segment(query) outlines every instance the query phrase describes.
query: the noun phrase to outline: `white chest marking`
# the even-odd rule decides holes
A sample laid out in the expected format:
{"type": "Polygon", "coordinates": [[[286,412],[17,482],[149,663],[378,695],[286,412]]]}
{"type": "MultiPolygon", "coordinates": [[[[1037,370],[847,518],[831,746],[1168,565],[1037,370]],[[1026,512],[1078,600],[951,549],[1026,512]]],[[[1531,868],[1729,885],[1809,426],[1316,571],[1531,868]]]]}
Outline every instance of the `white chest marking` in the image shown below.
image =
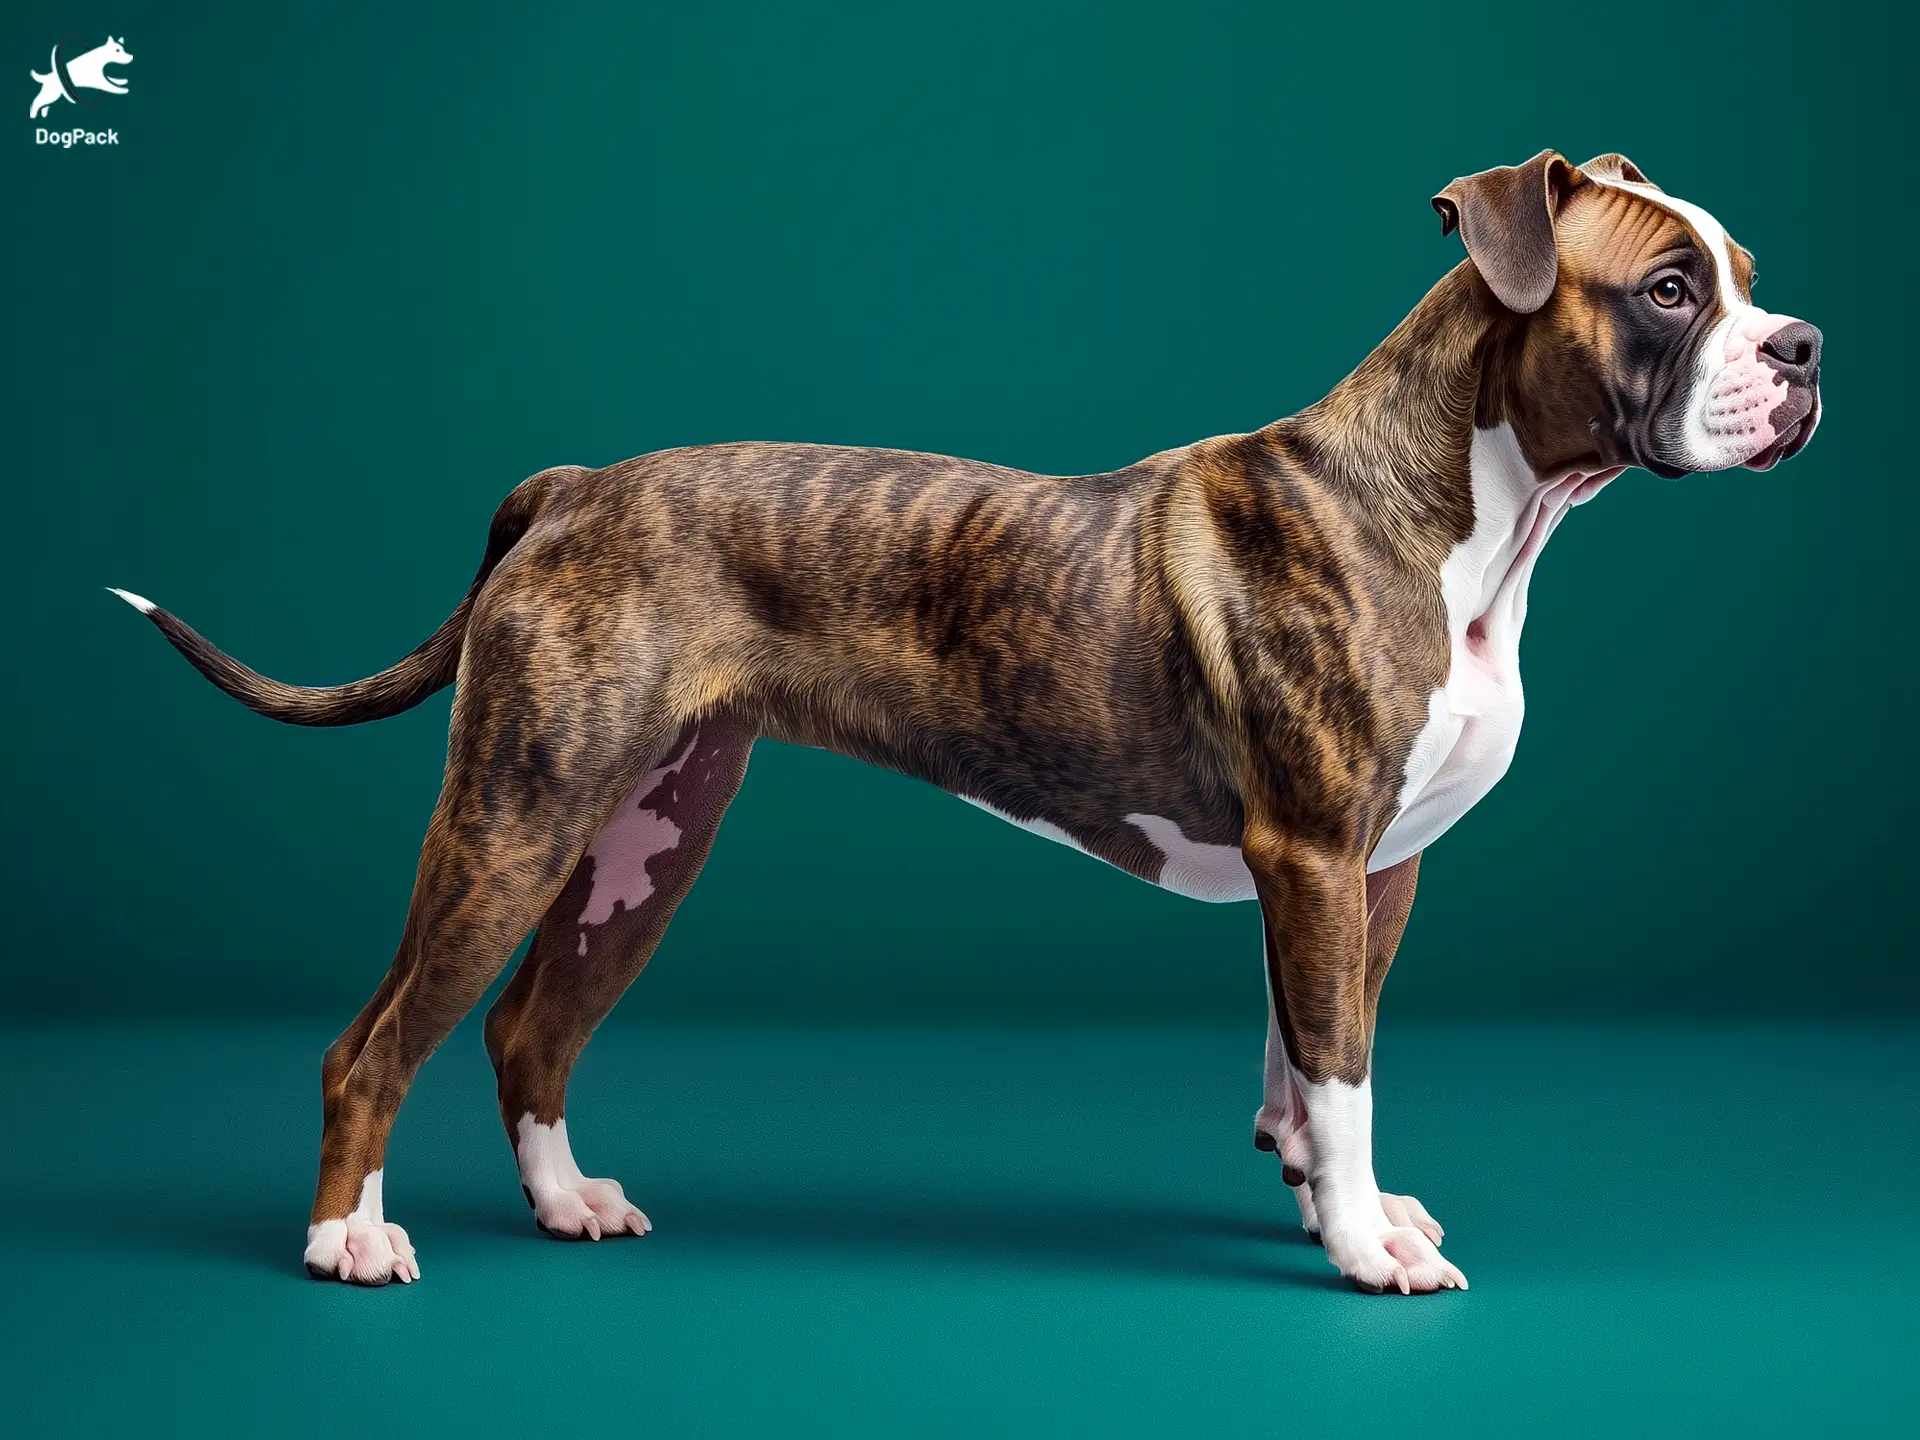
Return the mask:
{"type": "Polygon", "coordinates": [[[1470,463],[1475,518],[1473,533],[1456,547],[1440,571],[1452,655],[1446,682],[1429,696],[1428,716],[1408,757],[1397,813],[1369,861],[1369,871],[1384,871],[1434,842],[1492,789],[1511,765],[1525,712],[1519,667],[1519,642],[1527,608],[1528,585],[1539,552],[1568,509],[1589,499],[1610,477],[1576,475],[1544,484],[1534,476],[1509,425],[1474,433],[1470,463]]]}

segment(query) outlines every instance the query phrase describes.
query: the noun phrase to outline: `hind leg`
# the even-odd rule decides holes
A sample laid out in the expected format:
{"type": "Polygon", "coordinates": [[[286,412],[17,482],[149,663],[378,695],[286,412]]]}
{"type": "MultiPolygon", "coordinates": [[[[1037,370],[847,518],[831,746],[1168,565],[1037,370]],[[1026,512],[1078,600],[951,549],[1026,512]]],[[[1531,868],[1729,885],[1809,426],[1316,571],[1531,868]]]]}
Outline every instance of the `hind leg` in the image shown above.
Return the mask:
{"type": "MultiPolygon", "coordinates": [[[[395,1115],[418,1067],[478,999],[555,896],[612,807],[607,797],[621,795],[676,726],[655,711],[651,694],[636,679],[618,683],[580,670],[579,636],[543,634],[537,618],[505,599],[495,615],[472,622],[450,734],[446,779],[423,846],[405,930],[392,969],[359,1017],[328,1051],[322,1070],[324,1123],[319,1177],[304,1259],[315,1276],[371,1284],[418,1278],[418,1267],[404,1232],[384,1220],[384,1151],[395,1115]],[[528,682],[532,676],[568,676],[573,693],[559,697],[528,682]],[[607,736],[636,737],[610,746],[607,736]]],[[[628,675],[642,668],[626,659],[628,675]]]]}
{"type": "Polygon", "coordinates": [[[485,1039],[497,1073],[502,1117],[515,1150],[522,1189],[541,1229],[561,1238],[598,1240],[604,1235],[645,1234],[651,1225],[614,1180],[585,1178],[573,1159],[563,1110],[570,1071],[592,1032],[648,962],[674,913],[702,869],[725,810],[742,783],[754,737],[752,729],[736,719],[712,718],[688,724],[659,761],[623,798],[544,917],[527,957],[488,1016],[485,1039]]]}

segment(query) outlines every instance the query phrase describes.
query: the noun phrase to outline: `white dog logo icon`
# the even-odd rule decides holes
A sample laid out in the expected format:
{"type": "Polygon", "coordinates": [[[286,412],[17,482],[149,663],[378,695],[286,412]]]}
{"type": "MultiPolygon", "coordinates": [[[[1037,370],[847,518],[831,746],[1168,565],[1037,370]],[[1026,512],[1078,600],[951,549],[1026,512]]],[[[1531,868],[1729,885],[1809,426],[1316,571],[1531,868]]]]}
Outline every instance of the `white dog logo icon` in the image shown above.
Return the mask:
{"type": "Polygon", "coordinates": [[[54,45],[50,61],[51,73],[30,72],[31,78],[40,84],[41,88],[30,109],[30,118],[38,118],[47,114],[53,103],[63,100],[87,105],[86,101],[80,101],[73,91],[83,88],[100,90],[113,94],[125,94],[127,89],[126,80],[106,75],[106,66],[131,62],[133,58],[120,41],[110,36],[105,44],[73,58],[63,66],[60,57],[60,43],[54,45]]]}

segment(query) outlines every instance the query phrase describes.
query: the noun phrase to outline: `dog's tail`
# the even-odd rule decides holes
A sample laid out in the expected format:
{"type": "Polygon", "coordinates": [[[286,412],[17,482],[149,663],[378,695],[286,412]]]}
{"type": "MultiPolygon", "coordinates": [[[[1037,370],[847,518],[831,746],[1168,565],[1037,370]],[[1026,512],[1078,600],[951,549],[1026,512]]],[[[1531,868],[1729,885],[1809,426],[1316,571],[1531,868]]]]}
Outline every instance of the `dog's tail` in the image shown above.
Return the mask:
{"type": "Polygon", "coordinates": [[[263,676],[220,650],[179,619],[144,598],[119,589],[109,589],[149,618],[167,639],[208,681],[258,714],[286,723],[315,727],[351,725],[391,717],[415,706],[454,681],[472,608],[491,573],[531,526],[548,500],[559,472],[547,471],[520,484],[499,507],[492,520],[485,553],[474,581],[456,609],[422,644],[393,666],[366,678],[337,686],[313,687],[291,685],[263,676]]]}

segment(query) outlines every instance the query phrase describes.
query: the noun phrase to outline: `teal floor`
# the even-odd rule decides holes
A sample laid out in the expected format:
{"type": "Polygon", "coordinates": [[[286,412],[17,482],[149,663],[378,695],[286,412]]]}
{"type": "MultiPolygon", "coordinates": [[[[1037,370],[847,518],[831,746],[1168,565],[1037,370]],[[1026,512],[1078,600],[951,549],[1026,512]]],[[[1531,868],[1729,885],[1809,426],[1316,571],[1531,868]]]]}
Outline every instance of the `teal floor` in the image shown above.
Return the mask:
{"type": "Polygon", "coordinates": [[[1380,1174],[1436,1213],[1473,1290],[1412,1300],[1349,1293],[1295,1228],[1274,1161],[1250,1148],[1260,1031],[773,1031],[614,1025],[602,1031],[578,1072],[569,1124],[585,1168],[621,1178],[658,1227],[648,1239],[566,1246],[536,1233],[515,1182],[475,1032],[465,1028],[422,1074],[388,1155],[387,1206],[419,1246],[423,1282],[373,1293],[308,1282],[299,1264],[317,1121],[316,1067],[325,1028],[11,1030],[0,1034],[10,1164],[0,1182],[0,1358],[10,1433],[260,1435],[830,1434],[1893,1434],[1913,1425],[1919,1321],[1920,1033],[1912,1030],[1388,1028],[1378,1051],[1380,1174]]]}

